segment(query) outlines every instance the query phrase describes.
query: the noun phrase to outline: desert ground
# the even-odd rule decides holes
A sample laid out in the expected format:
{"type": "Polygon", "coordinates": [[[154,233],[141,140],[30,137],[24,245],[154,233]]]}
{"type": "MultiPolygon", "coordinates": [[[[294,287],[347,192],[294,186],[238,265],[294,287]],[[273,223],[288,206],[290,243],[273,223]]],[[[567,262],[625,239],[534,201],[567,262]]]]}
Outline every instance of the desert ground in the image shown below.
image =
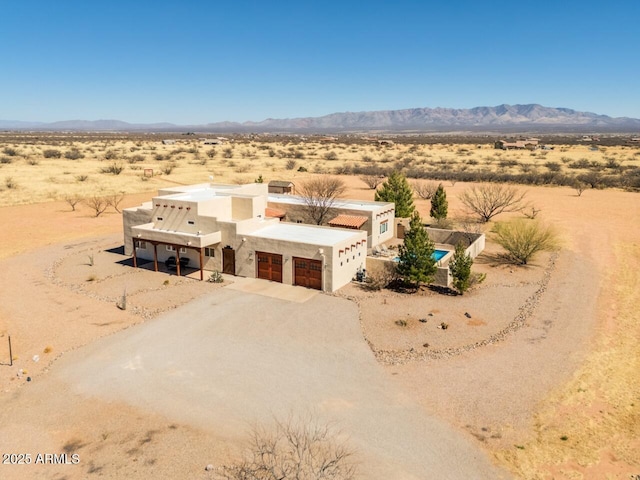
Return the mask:
{"type": "MultiPolygon", "coordinates": [[[[323,418],[340,421],[363,458],[363,478],[429,478],[421,469],[439,455],[455,466],[448,478],[621,479],[640,474],[640,368],[638,307],[640,303],[640,202],[637,191],[602,187],[615,181],[628,188],[640,163],[638,146],[555,145],[548,151],[495,151],[490,144],[391,144],[237,140],[211,146],[189,137],[167,146],[159,140],[35,135],[0,137],[0,216],[5,227],[0,237],[2,270],[0,298],[0,448],[3,452],[80,452],[80,466],[0,466],[1,478],[171,477],[209,478],[204,465],[221,464],[237,456],[245,431],[240,423],[266,419],[286,406],[273,390],[250,389],[255,377],[276,370],[306,386],[298,402],[317,405],[323,418]],[[129,378],[113,367],[130,361],[136,349],[159,364],[176,354],[163,335],[184,343],[176,326],[191,308],[199,312],[214,298],[232,302],[232,276],[219,285],[133,267],[121,254],[121,217],[116,209],[141,203],[162,186],[210,181],[227,182],[285,179],[298,183],[319,174],[339,175],[348,185],[347,198],[373,199],[373,190],[363,181],[364,167],[420,169],[426,183],[430,171],[560,173],[595,182],[582,192],[572,186],[519,186],[540,220],[555,224],[563,237],[560,251],[540,254],[532,264],[520,268],[497,260],[500,249],[491,239],[491,224],[481,226],[488,236],[486,253],[476,259],[473,271],[486,274],[486,280],[461,297],[424,289],[414,294],[384,290],[372,293],[352,283],[333,296],[319,295],[306,302],[339,302],[325,308],[354,314],[343,322],[330,321],[320,333],[295,322],[264,330],[251,321],[241,327],[214,316],[198,337],[222,335],[210,342],[219,354],[189,352],[189,369],[204,376],[203,361],[227,392],[239,391],[227,413],[231,428],[223,429],[225,413],[200,402],[192,384],[175,372],[185,397],[173,397],[172,385],[153,380],[168,372],[150,368],[145,376],[129,378]],[[324,366],[307,378],[300,370],[288,371],[270,348],[289,333],[293,336],[280,349],[324,366]],[[367,470],[366,459],[385,451],[387,475],[377,477],[367,470]],[[232,405],[264,394],[272,406],[268,412],[232,405]],[[397,430],[376,428],[380,412],[395,405],[402,411],[389,414],[397,430]],[[112,205],[98,216],[85,199],[109,197],[112,205]],[[248,354],[261,368],[251,368],[235,357],[248,337],[248,354]],[[425,432],[432,432],[450,451],[434,451],[425,432]],[[12,335],[13,365],[8,365],[7,336],[12,335]],[[341,384],[324,381],[332,367],[341,384]],[[464,463],[482,474],[465,478],[464,463]],[[405,416],[414,417],[420,428],[410,430],[405,416]],[[127,310],[116,308],[126,289],[127,310]],[[395,450],[402,440],[413,446],[404,452],[395,450]],[[73,149],[85,158],[65,158],[73,149]],[[360,380],[348,370],[363,371],[360,380]],[[361,398],[370,395],[372,406],[361,398]]],[[[472,183],[444,180],[453,224],[469,221],[458,197],[472,183]]],[[[415,197],[421,215],[428,215],[429,202],[415,197]]],[[[303,306],[284,302],[293,313],[303,306]]],[[[499,215],[498,221],[523,214],[499,215]]]]}

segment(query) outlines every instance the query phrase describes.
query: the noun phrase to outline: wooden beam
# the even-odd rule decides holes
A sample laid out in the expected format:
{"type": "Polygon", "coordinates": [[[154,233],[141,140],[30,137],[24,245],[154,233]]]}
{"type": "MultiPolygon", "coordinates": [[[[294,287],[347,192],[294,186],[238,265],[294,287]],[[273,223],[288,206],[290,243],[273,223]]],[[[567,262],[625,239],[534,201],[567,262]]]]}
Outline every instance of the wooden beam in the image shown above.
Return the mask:
{"type": "Polygon", "coordinates": [[[175,250],[176,254],[176,260],[177,276],[180,276],[180,259],[179,252],[180,246],[176,245],[174,245],[175,250]]]}

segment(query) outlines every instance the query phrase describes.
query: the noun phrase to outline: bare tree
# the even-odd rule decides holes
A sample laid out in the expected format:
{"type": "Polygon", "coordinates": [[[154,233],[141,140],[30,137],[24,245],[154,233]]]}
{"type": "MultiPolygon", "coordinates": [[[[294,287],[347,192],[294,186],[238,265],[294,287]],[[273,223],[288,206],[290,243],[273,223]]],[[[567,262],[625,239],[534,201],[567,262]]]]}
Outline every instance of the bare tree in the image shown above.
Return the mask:
{"type": "Polygon", "coordinates": [[[415,193],[422,199],[426,200],[430,200],[434,195],[438,188],[438,183],[431,181],[425,182],[417,181],[418,180],[411,182],[411,186],[415,193]]]}
{"type": "Polygon", "coordinates": [[[378,185],[382,182],[384,177],[382,177],[379,175],[367,174],[369,175],[361,175],[360,178],[370,189],[376,189],[378,185]]]}
{"type": "Polygon", "coordinates": [[[84,202],[87,206],[91,208],[95,213],[95,217],[99,216],[109,207],[109,203],[106,198],[97,195],[93,195],[93,196],[86,198],[84,202]]]}
{"type": "Polygon", "coordinates": [[[75,195],[65,195],[64,199],[67,204],[69,204],[73,211],[77,210],[76,209],[76,205],[82,201],[82,197],[78,195],[74,194],[75,195]]]}
{"type": "Polygon", "coordinates": [[[315,224],[320,225],[324,222],[330,210],[336,202],[337,198],[345,192],[346,188],[345,184],[341,179],[323,176],[308,181],[300,186],[299,193],[307,207],[307,213],[309,217],[315,224]]]}
{"type": "Polygon", "coordinates": [[[320,424],[315,418],[290,419],[285,422],[276,421],[274,427],[269,429],[259,426],[254,427],[250,435],[250,441],[244,459],[234,464],[222,467],[217,475],[217,479],[226,480],[351,480],[355,478],[356,469],[352,459],[354,453],[343,441],[338,440],[338,434],[329,426],[320,424]]]}
{"type": "Polygon", "coordinates": [[[462,192],[460,196],[461,201],[471,213],[477,215],[483,222],[487,222],[496,215],[507,212],[518,211],[522,209],[522,201],[525,196],[525,192],[519,192],[515,187],[497,184],[485,184],[487,185],[474,186],[469,188],[462,192]]]}

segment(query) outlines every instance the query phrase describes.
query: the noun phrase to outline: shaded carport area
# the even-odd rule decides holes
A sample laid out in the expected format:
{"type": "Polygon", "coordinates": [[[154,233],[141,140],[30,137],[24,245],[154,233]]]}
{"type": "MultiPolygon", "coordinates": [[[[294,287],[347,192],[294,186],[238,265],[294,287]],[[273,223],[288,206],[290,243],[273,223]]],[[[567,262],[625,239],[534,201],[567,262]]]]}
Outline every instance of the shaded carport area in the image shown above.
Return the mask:
{"type": "Polygon", "coordinates": [[[123,402],[216,433],[232,442],[246,441],[247,426],[255,422],[270,423],[274,417],[285,418],[293,413],[316,412],[322,421],[335,422],[350,438],[349,442],[356,451],[362,479],[425,479],[510,478],[493,466],[470,439],[448,425],[430,416],[420,407],[408,400],[376,361],[361,336],[356,305],[344,299],[316,294],[303,304],[222,288],[147,323],[136,326],[65,355],[52,373],[59,381],[67,383],[74,394],[99,397],[107,401],[123,402]]]}

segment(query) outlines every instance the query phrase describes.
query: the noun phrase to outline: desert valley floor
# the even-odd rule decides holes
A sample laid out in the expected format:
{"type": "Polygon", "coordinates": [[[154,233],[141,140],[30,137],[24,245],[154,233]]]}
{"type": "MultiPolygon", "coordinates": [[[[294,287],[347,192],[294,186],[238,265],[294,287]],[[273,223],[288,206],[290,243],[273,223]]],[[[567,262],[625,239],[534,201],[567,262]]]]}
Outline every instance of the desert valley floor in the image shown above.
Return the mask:
{"type": "MultiPolygon", "coordinates": [[[[359,176],[350,174],[355,163],[398,163],[398,169],[435,159],[455,170],[471,151],[485,167],[542,169],[587,170],[596,162],[638,166],[637,148],[611,147],[597,153],[582,146],[568,146],[535,158],[528,152],[497,152],[472,146],[417,146],[403,167],[411,145],[397,145],[381,150],[359,145],[344,148],[315,146],[316,154],[304,153],[291,169],[281,143],[262,148],[235,144],[231,159],[220,146],[212,157],[184,146],[163,174],[144,178],[144,170],[167,167],[167,146],[141,142],[97,142],[93,144],[11,143],[18,152],[0,166],[5,182],[1,192],[0,222],[0,453],[78,453],[79,465],[0,465],[0,478],[214,478],[205,465],[221,465],[238,456],[251,424],[294,413],[311,413],[334,423],[354,448],[362,478],[422,479],[427,478],[626,479],[640,474],[640,318],[640,194],[617,188],[592,188],[579,193],[570,186],[519,186],[542,220],[557,225],[563,239],[559,252],[541,254],[528,266],[516,267],[497,260],[500,249],[491,239],[491,223],[483,226],[488,246],[472,267],[487,278],[460,298],[425,289],[415,294],[363,290],[353,283],[333,295],[316,294],[285,299],[238,289],[242,279],[227,276],[221,285],[134,267],[118,252],[122,242],[122,216],[112,209],[96,217],[92,209],[80,201],[71,209],[70,196],[118,195],[118,208],[141,204],[162,186],[207,181],[209,173],[218,182],[289,179],[297,183],[318,175],[338,175],[348,184],[345,197],[373,200],[373,192],[359,176]],[[42,152],[47,149],[81,148],[87,159],[44,158],[42,152]],[[117,162],[117,156],[143,155],[119,175],[99,171],[117,162]],[[115,307],[126,286],[128,309],[115,307]],[[442,354],[425,356],[425,342],[442,354]],[[12,336],[13,366],[6,346],[12,336]],[[515,164],[498,165],[510,154],[515,164]],[[337,160],[324,158],[329,151],[337,151],[337,160]],[[449,324],[447,331],[435,328],[443,320],[449,324]]],[[[445,181],[451,219],[466,218],[459,196],[471,182],[445,181]]],[[[416,197],[416,207],[427,217],[430,202],[416,197]]],[[[523,215],[512,213],[499,216],[498,221],[523,215]]]]}

